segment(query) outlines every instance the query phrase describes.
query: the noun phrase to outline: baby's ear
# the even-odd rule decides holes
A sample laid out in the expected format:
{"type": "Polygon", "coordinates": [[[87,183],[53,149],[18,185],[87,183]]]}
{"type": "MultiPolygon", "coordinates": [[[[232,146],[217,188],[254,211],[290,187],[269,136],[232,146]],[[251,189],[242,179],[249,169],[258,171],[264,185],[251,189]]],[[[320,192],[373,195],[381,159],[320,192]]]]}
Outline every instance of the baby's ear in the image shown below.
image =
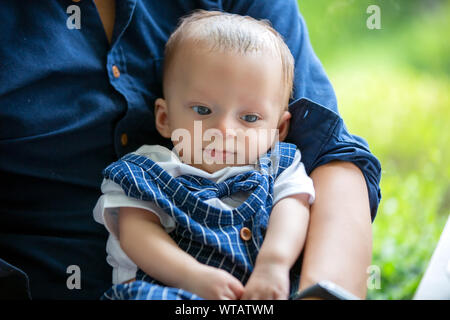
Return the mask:
{"type": "Polygon", "coordinates": [[[171,138],[171,134],[169,124],[169,116],[168,111],[167,104],[165,100],[161,98],[157,98],[155,102],[155,118],[156,128],[161,135],[165,138],[171,138]]]}
{"type": "Polygon", "coordinates": [[[279,137],[279,141],[284,141],[288,133],[291,115],[289,111],[283,111],[282,115],[280,118],[278,126],[279,137]]]}

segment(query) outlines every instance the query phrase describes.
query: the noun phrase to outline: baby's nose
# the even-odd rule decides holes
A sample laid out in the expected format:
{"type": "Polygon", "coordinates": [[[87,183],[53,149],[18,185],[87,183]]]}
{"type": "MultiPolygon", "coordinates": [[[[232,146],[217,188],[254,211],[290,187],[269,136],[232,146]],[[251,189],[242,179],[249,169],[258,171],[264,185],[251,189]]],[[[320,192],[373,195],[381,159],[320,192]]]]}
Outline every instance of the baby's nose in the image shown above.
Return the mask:
{"type": "Polygon", "coordinates": [[[223,137],[226,138],[235,137],[236,135],[236,125],[234,120],[233,119],[223,118],[222,119],[218,121],[216,125],[218,130],[222,133],[223,137]]]}

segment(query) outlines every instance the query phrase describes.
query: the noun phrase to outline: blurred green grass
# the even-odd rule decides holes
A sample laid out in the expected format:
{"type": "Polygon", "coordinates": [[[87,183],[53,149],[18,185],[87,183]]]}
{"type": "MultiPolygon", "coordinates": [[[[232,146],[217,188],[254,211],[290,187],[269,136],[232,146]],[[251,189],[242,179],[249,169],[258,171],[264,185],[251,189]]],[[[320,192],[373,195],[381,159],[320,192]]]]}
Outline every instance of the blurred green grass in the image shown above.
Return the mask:
{"type": "Polygon", "coordinates": [[[373,227],[373,255],[372,264],[381,267],[381,289],[369,289],[367,299],[412,299],[430,259],[450,212],[450,131],[447,127],[450,121],[450,42],[445,34],[450,28],[450,1],[428,0],[379,1],[357,0],[299,0],[300,11],[306,20],[312,45],[323,65],[334,87],[338,100],[339,110],[350,132],[366,139],[372,151],[382,163],[382,175],[381,188],[383,197],[373,227]],[[370,14],[366,13],[367,6],[379,5],[381,14],[381,30],[369,30],[365,24],[370,14]]]}

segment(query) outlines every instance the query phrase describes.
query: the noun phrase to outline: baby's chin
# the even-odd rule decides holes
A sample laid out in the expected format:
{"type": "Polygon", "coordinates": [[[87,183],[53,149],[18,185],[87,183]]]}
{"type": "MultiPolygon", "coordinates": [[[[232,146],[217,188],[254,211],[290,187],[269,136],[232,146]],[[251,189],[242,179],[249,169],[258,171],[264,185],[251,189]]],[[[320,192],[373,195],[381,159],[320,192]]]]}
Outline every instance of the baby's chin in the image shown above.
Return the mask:
{"type": "Polygon", "coordinates": [[[202,170],[209,173],[213,173],[228,167],[253,166],[256,164],[258,159],[261,155],[253,154],[238,153],[228,152],[223,152],[212,150],[205,150],[196,158],[193,156],[187,159],[183,157],[182,153],[177,156],[182,162],[191,166],[202,170]]]}
{"type": "Polygon", "coordinates": [[[259,157],[258,155],[250,155],[246,156],[228,152],[224,153],[218,152],[203,152],[202,156],[200,161],[195,161],[194,157],[193,157],[187,161],[181,156],[179,156],[180,160],[184,163],[196,168],[200,169],[209,173],[213,173],[228,167],[254,166],[257,161],[259,157]]]}
{"type": "Polygon", "coordinates": [[[199,164],[189,164],[192,166],[196,168],[200,169],[209,173],[213,173],[216,172],[225,168],[232,167],[245,166],[250,164],[248,163],[243,163],[245,164],[239,163],[241,164],[231,163],[222,163],[218,164],[216,163],[210,164],[203,163],[199,164]]]}
{"type": "Polygon", "coordinates": [[[241,154],[229,152],[208,152],[207,150],[203,153],[202,162],[197,164],[194,163],[193,166],[201,169],[207,172],[212,173],[228,167],[246,166],[255,163],[257,157],[253,157],[245,156],[245,154],[241,154]]]}

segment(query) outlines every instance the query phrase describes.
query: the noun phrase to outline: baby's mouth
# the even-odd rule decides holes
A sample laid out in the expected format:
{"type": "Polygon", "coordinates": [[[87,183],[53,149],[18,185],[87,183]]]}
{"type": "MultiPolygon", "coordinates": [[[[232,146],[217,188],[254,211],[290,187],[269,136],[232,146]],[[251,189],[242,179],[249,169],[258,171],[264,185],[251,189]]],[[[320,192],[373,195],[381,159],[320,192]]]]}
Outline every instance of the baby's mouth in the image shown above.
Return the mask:
{"type": "Polygon", "coordinates": [[[225,160],[231,157],[233,157],[233,160],[236,153],[224,150],[210,149],[204,149],[204,151],[208,157],[220,160],[225,160]]]}

